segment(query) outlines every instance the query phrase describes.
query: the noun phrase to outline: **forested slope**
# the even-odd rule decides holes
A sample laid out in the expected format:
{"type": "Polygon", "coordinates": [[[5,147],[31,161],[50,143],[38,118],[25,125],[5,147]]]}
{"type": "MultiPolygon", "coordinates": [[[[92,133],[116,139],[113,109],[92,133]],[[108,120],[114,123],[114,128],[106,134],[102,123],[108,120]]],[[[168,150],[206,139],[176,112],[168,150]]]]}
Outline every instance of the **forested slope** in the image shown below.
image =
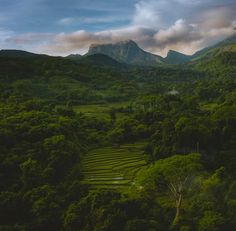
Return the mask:
{"type": "Polygon", "coordinates": [[[223,50],[205,59],[200,59],[183,66],[181,65],[153,67],[127,66],[105,57],[88,57],[80,61],[70,60],[66,58],[37,55],[32,57],[5,55],[0,57],[0,230],[13,231],[36,231],[55,230],[77,231],[126,231],[151,230],[162,231],[175,230],[208,231],[213,230],[226,231],[234,231],[236,226],[236,173],[235,169],[236,163],[235,153],[236,147],[236,89],[235,50],[223,50]],[[118,170],[123,174],[128,173],[127,182],[121,191],[112,186],[106,187],[109,183],[108,179],[116,176],[111,168],[118,170]],[[101,174],[97,179],[101,189],[96,190],[93,183],[89,182],[92,173],[101,174]],[[146,166],[138,170],[138,164],[146,166]],[[134,148],[139,144],[143,144],[138,149],[134,148]],[[105,186],[100,181],[105,180],[105,186]]]}

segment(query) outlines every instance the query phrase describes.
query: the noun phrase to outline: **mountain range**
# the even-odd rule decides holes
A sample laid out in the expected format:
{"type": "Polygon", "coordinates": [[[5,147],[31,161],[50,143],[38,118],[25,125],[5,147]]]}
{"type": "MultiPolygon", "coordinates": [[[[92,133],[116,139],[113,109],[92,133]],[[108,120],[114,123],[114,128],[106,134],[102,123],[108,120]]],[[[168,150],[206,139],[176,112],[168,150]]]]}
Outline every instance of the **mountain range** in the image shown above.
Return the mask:
{"type": "MultiPolygon", "coordinates": [[[[192,55],[186,55],[176,51],[170,50],[165,58],[145,51],[140,48],[134,41],[130,40],[109,44],[91,44],[91,45],[88,51],[84,56],[77,54],[72,54],[66,57],[67,59],[79,62],[85,62],[98,65],[113,66],[130,65],[146,66],[171,65],[178,65],[187,63],[198,62],[208,59],[213,58],[218,55],[222,53],[229,52],[236,52],[236,33],[234,35],[218,43],[213,46],[205,48],[199,51],[192,55]]],[[[36,54],[24,51],[16,50],[0,50],[0,57],[34,57],[38,55],[36,54]]]]}
{"type": "MultiPolygon", "coordinates": [[[[123,63],[135,65],[149,66],[153,66],[163,64],[184,64],[189,62],[193,62],[205,58],[209,58],[222,52],[229,51],[235,51],[236,35],[234,35],[218,43],[213,46],[208,47],[196,52],[192,55],[186,55],[176,51],[170,50],[165,58],[145,51],[140,48],[134,41],[130,40],[109,44],[93,44],[91,45],[87,54],[85,54],[85,57],[90,56],[96,54],[102,54],[110,57],[118,62],[123,63]]],[[[77,60],[83,57],[79,55],[71,55],[67,57],[71,59],[77,60]]]]}
{"type": "Polygon", "coordinates": [[[150,66],[154,66],[160,64],[181,64],[187,62],[191,60],[191,56],[188,56],[183,54],[176,51],[170,50],[165,58],[162,57],[145,51],[140,48],[135,42],[131,40],[126,40],[128,41],[117,42],[119,43],[107,44],[92,44],[89,49],[88,53],[85,55],[88,56],[96,54],[103,54],[108,56],[116,60],[116,61],[128,64],[137,65],[150,66]]]}

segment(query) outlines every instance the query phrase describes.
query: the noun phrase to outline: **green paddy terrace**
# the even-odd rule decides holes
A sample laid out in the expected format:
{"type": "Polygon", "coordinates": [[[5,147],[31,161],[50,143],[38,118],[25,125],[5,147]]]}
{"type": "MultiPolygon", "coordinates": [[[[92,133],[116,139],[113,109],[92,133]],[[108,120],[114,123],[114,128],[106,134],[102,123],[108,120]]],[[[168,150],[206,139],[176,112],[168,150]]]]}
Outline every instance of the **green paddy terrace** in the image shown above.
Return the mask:
{"type": "Polygon", "coordinates": [[[136,143],[132,144],[128,144],[118,147],[108,147],[96,149],[91,151],[84,157],[83,164],[83,169],[84,179],[82,183],[88,185],[93,189],[122,189],[126,188],[132,184],[135,177],[138,172],[147,165],[146,158],[144,151],[143,152],[145,143],[136,143]]]}

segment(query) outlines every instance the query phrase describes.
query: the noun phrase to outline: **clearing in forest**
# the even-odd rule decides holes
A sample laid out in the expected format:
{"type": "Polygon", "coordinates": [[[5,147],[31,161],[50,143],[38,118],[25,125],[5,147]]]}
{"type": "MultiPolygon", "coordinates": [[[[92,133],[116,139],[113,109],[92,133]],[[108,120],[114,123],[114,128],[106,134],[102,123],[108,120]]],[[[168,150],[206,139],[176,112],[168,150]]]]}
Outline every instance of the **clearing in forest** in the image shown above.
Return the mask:
{"type": "Polygon", "coordinates": [[[83,173],[85,177],[83,181],[84,184],[90,185],[92,189],[98,189],[102,188],[107,189],[123,189],[132,184],[135,177],[138,171],[142,168],[147,165],[145,158],[144,147],[145,143],[136,143],[134,144],[129,144],[123,145],[119,147],[109,147],[97,149],[90,151],[85,157],[83,161],[83,173]]]}

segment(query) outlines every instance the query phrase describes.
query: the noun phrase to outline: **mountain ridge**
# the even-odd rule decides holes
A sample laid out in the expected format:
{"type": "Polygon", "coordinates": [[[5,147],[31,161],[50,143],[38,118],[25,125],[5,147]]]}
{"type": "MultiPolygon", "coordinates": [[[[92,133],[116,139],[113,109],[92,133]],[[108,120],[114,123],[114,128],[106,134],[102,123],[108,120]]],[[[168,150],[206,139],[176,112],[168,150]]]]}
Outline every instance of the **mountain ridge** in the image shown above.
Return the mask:
{"type": "Polygon", "coordinates": [[[103,54],[108,56],[114,59],[119,62],[122,62],[127,64],[142,65],[154,65],[161,64],[163,63],[163,59],[162,57],[145,51],[140,48],[134,41],[130,40],[124,40],[126,41],[121,41],[116,43],[100,44],[92,44],[90,45],[88,53],[84,56],[98,54],[103,54]]]}
{"type": "Polygon", "coordinates": [[[233,50],[231,51],[236,51],[236,48],[234,48],[230,46],[235,45],[236,41],[236,33],[219,42],[211,46],[207,47],[204,48],[196,52],[192,55],[191,61],[196,61],[199,59],[205,58],[209,58],[215,55],[216,55],[221,52],[228,51],[233,50]]]}
{"type": "MultiPolygon", "coordinates": [[[[88,52],[84,55],[76,54],[72,54],[62,58],[68,59],[72,61],[81,62],[85,62],[86,60],[92,64],[96,63],[100,65],[107,65],[118,66],[124,64],[128,65],[149,66],[170,65],[174,65],[189,64],[212,58],[222,53],[227,52],[236,52],[236,34],[231,36],[215,44],[215,45],[204,48],[196,52],[192,55],[186,55],[177,51],[169,50],[168,54],[164,58],[158,55],[153,54],[143,50],[132,40],[128,40],[120,41],[115,43],[99,44],[91,44],[88,52]],[[89,59],[85,58],[87,57],[100,54],[104,56],[89,57],[89,59]],[[98,57],[101,57],[100,61],[98,57]]],[[[18,57],[26,58],[47,56],[48,57],[56,57],[43,54],[37,54],[30,52],[21,50],[9,49],[0,50],[0,57],[9,57],[20,58],[18,57]]]]}
{"type": "Polygon", "coordinates": [[[30,52],[22,50],[10,49],[4,49],[0,50],[0,57],[34,57],[39,55],[41,54],[37,54],[30,52]]]}

